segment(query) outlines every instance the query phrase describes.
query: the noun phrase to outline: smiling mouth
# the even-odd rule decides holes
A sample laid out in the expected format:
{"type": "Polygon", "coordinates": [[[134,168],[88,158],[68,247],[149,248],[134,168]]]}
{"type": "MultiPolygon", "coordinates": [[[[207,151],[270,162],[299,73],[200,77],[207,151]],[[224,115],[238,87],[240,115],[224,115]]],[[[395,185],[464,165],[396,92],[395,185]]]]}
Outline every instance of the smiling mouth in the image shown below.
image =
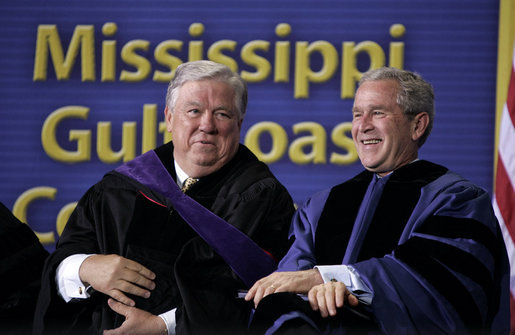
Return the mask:
{"type": "Polygon", "coordinates": [[[210,141],[197,141],[196,143],[200,144],[209,145],[214,145],[214,143],[210,141]]]}
{"type": "Polygon", "coordinates": [[[362,143],[366,145],[371,144],[377,144],[383,141],[380,139],[371,139],[369,140],[363,140],[362,143]]]}

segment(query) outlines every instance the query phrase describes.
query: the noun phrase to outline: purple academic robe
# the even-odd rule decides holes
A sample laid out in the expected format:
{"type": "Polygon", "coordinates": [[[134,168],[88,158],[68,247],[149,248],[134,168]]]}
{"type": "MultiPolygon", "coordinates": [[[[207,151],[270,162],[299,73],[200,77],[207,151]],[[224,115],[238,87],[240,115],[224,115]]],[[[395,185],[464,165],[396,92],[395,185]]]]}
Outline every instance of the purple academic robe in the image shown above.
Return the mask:
{"type": "MultiPolygon", "coordinates": [[[[390,175],[376,201],[372,200],[370,182],[375,176],[367,171],[342,184],[314,195],[296,212],[291,229],[296,241],[279,264],[278,271],[290,271],[310,269],[316,265],[335,264],[348,264],[354,267],[374,294],[372,304],[365,308],[375,329],[367,332],[393,334],[467,334],[472,333],[509,334],[509,265],[502,237],[487,192],[441,166],[425,161],[418,161],[398,169],[390,175]]],[[[314,321],[321,333],[339,334],[354,333],[345,323],[334,319],[329,322],[321,319],[314,321]]],[[[288,319],[308,318],[304,312],[290,311],[279,318],[266,334],[272,333],[288,319]]]]}

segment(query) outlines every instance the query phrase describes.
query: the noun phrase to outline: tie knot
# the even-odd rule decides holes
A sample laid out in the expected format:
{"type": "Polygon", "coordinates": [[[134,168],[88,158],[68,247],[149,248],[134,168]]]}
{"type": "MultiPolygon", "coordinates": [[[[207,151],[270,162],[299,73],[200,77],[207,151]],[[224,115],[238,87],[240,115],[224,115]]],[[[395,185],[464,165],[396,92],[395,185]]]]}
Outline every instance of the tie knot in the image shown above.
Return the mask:
{"type": "Polygon", "coordinates": [[[184,182],[181,190],[183,191],[181,192],[185,192],[190,189],[192,185],[196,183],[199,180],[197,179],[188,177],[184,182]]]}

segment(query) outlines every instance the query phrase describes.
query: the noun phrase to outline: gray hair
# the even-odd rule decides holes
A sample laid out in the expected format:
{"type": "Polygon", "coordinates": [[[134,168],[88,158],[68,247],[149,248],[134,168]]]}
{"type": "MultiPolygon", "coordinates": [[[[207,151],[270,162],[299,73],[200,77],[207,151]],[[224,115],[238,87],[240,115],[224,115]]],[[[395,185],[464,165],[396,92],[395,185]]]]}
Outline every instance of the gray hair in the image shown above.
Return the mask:
{"type": "Polygon", "coordinates": [[[359,82],[359,86],[368,81],[395,80],[399,83],[400,89],[397,95],[397,104],[403,109],[404,113],[409,119],[413,119],[416,115],[422,112],[426,112],[429,117],[429,123],[424,133],[418,141],[418,146],[421,147],[425,142],[432,130],[435,112],[434,103],[434,93],[432,85],[426,81],[417,73],[390,67],[382,67],[382,68],[371,70],[365,73],[359,82]]]}
{"type": "Polygon", "coordinates": [[[239,75],[235,73],[228,67],[224,65],[210,61],[204,60],[183,63],[177,67],[174,77],[168,86],[166,98],[166,106],[173,112],[180,88],[184,84],[191,81],[212,80],[223,82],[229,85],[234,89],[235,97],[234,105],[238,110],[241,121],[245,117],[248,97],[248,91],[246,83],[239,75]]]}

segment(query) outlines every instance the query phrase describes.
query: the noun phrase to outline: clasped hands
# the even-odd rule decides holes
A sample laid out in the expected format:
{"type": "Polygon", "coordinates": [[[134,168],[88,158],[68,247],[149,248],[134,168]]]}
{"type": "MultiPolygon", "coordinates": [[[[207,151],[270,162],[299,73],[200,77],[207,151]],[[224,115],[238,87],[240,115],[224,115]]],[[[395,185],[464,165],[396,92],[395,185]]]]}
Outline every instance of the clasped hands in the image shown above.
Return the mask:
{"type": "Polygon", "coordinates": [[[308,299],[312,309],[316,311],[320,311],[321,317],[335,316],[338,308],[342,307],[346,303],[354,307],[358,305],[358,298],[352,294],[342,282],[330,282],[324,283],[322,277],[317,269],[291,272],[275,272],[270,275],[259,280],[253,285],[245,296],[245,300],[249,301],[253,300],[256,308],[263,297],[273,293],[288,292],[308,295],[308,299]]]}
{"type": "Polygon", "coordinates": [[[158,334],[167,333],[166,326],[161,318],[157,316],[135,307],[135,302],[126,295],[127,293],[145,298],[149,298],[155,286],[154,280],[156,276],[153,272],[137,262],[128,259],[118,255],[94,255],[87,258],[82,264],[79,270],[79,277],[86,286],[90,285],[97,291],[99,291],[111,297],[108,301],[110,308],[117,313],[125,316],[125,320],[119,328],[104,331],[104,335],[129,334],[158,334]]]}

